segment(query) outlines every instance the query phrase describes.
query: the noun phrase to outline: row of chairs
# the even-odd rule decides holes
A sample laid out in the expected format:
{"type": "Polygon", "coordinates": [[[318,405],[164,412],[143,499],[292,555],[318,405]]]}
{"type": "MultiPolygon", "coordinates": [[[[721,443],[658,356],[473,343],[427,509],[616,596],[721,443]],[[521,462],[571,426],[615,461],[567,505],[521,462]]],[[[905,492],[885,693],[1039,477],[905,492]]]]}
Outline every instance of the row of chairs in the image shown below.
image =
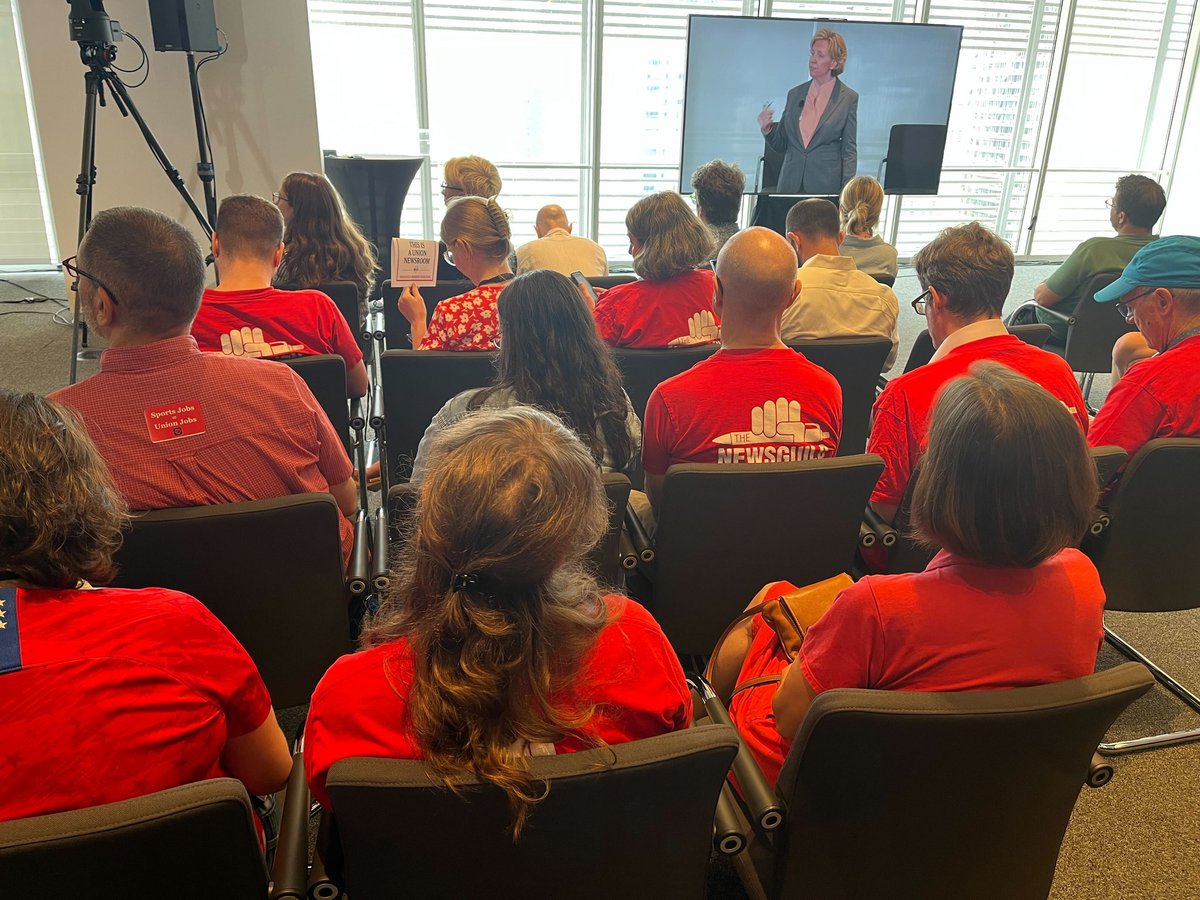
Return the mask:
{"type": "Polygon", "coordinates": [[[1102,786],[1112,769],[1094,761],[1093,749],[1122,710],[1154,683],[1142,665],[1127,664],[1091,676],[1053,685],[994,692],[931,693],[834,690],[818,696],[794,741],[774,791],[762,781],[721,704],[701,679],[693,680],[700,722],[687,730],[612,747],[530,760],[531,775],[550,787],[517,841],[511,837],[509,805],[500,790],[463,777],[454,793],[440,787],[421,761],[349,758],[333,765],[327,782],[336,815],[326,859],[307,867],[309,798],[298,753],[283,804],[282,830],[271,883],[261,858],[249,800],[238,781],[217,779],[95,808],[0,824],[0,866],[8,893],[33,900],[73,896],[138,900],[168,895],[181,900],[341,897],[369,900],[395,897],[558,896],[567,891],[576,898],[697,898],[705,894],[706,869],[713,853],[732,856],[751,897],[1042,898],[1051,888],[1058,851],[1082,784],[1102,786]],[[729,788],[731,768],[742,791],[729,788]]]}

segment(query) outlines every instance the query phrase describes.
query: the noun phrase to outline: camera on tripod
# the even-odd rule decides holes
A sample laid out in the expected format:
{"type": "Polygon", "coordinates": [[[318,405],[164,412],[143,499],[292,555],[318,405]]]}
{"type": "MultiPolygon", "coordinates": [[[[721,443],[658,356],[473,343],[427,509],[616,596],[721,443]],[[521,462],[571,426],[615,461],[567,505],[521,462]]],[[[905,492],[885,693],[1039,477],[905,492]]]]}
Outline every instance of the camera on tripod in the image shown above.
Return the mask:
{"type": "Polygon", "coordinates": [[[81,44],[98,44],[109,45],[124,39],[124,35],[119,22],[110,18],[104,10],[102,0],[66,0],[71,7],[69,18],[70,39],[81,44]]]}

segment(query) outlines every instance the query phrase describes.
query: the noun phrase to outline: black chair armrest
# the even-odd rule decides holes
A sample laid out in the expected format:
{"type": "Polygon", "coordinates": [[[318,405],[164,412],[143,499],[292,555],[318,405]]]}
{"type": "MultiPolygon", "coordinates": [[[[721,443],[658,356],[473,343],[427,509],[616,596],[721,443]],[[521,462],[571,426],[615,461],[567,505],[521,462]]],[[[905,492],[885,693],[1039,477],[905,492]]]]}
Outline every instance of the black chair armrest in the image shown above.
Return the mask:
{"type": "MultiPolygon", "coordinates": [[[[777,830],[784,822],[784,806],[770,786],[747,746],[739,734],[738,739],[739,748],[731,768],[732,774],[736,777],[742,798],[755,826],[767,832],[777,830]]],[[[699,695],[709,718],[715,723],[733,726],[729,713],[708,682],[701,675],[691,675],[688,682],[699,695]]]]}
{"type": "Polygon", "coordinates": [[[389,567],[389,532],[388,513],[385,505],[381,505],[375,514],[371,571],[371,583],[376,591],[385,591],[390,585],[389,567]]]}
{"type": "Polygon", "coordinates": [[[1097,508],[1092,511],[1092,519],[1089,528],[1089,535],[1093,537],[1099,536],[1107,529],[1111,522],[1109,513],[1105,510],[1097,508]]]}
{"type": "Polygon", "coordinates": [[[655,558],[655,552],[651,540],[642,523],[633,509],[627,505],[625,515],[625,524],[631,542],[637,553],[638,558],[644,563],[652,563],[655,558]]]}
{"type": "MultiPolygon", "coordinates": [[[[332,816],[328,810],[321,810],[316,845],[313,853],[312,864],[308,880],[308,897],[312,900],[339,900],[343,895],[343,886],[339,878],[330,873],[326,858],[339,855],[335,844],[337,840],[334,830],[332,816]]],[[[340,861],[335,867],[340,871],[340,861]]]]}
{"type": "Polygon", "coordinates": [[[366,592],[370,570],[369,556],[371,547],[368,523],[368,513],[366,509],[360,509],[356,515],[354,525],[354,543],[350,563],[347,570],[346,582],[351,595],[358,596],[366,592]]]}
{"type": "MultiPolygon", "coordinates": [[[[864,523],[876,536],[879,542],[885,547],[889,548],[895,545],[898,539],[898,533],[891,525],[878,516],[872,508],[868,507],[864,510],[864,523]]],[[[860,541],[864,547],[872,545],[860,541]]]]}
{"type": "Polygon", "coordinates": [[[619,561],[622,569],[627,571],[631,571],[637,568],[639,559],[637,551],[625,530],[622,530],[619,535],[618,546],[619,561]]]}
{"type": "Polygon", "coordinates": [[[1098,752],[1093,754],[1086,781],[1087,786],[1094,788],[1100,788],[1107,784],[1113,778],[1113,765],[1098,752]]]}
{"type": "Polygon", "coordinates": [[[1006,325],[1011,324],[1013,320],[1020,311],[1027,309],[1031,309],[1038,310],[1058,319],[1069,325],[1076,321],[1074,314],[1066,314],[1052,308],[1040,305],[1036,300],[1029,300],[1019,305],[1004,321],[1006,325]]]}
{"type": "Polygon", "coordinates": [[[740,807],[734,795],[732,787],[726,781],[720,792],[714,818],[714,849],[719,853],[726,856],[736,856],[745,850],[749,842],[749,826],[741,812],[740,807]]]}
{"type": "Polygon", "coordinates": [[[310,794],[305,778],[302,752],[298,751],[293,755],[293,765],[284,796],[280,824],[280,831],[273,868],[271,896],[272,900],[305,900],[308,896],[308,866],[310,794]]]}
{"type": "MultiPolygon", "coordinates": [[[[350,427],[355,433],[356,441],[361,438],[367,423],[366,415],[364,411],[364,398],[359,398],[355,397],[350,399],[350,427]]],[[[370,393],[366,399],[370,402],[370,393]]]]}

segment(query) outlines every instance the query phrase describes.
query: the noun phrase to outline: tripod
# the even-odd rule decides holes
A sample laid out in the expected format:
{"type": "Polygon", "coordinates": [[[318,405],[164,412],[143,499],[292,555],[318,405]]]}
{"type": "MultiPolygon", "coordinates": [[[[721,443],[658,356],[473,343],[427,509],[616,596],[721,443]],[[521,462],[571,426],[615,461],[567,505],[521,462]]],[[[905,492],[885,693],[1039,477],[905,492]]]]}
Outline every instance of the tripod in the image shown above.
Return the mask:
{"type": "MultiPolygon", "coordinates": [[[[89,67],[85,75],[85,104],[83,130],[81,171],[76,180],[76,193],[80,196],[78,243],[82,242],[92,218],[93,190],[96,180],[95,154],[97,105],[106,106],[104,87],[106,83],[114,103],[124,118],[132,116],[151,152],[194,215],[207,236],[211,238],[213,230],[209,220],[193,198],[179,172],[173,165],[134,103],[125,85],[111,68],[117,52],[116,47],[106,41],[80,42],[80,60],[89,67]]],[[[86,323],[81,320],[81,303],[77,280],[71,289],[77,294],[74,311],[69,383],[76,383],[81,332],[86,347],[86,323]]],[[[209,205],[215,208],[215,195],[209,205]]]]}

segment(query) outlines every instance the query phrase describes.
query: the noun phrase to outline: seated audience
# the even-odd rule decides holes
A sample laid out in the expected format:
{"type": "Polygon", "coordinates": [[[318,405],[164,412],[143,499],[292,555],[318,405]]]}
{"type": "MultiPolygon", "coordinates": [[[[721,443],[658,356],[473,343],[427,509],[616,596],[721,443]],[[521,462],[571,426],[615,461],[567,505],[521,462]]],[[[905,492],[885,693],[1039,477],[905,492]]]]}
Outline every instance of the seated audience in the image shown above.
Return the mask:
{"type": "Polygon", "coordinates": [[[1200,437],[1200,303],[1200,236],[1171,236],[1158,239],[1137,253],[1116,282],[1096,294],[1097,302],[1119,301],[1116,308],[1137,326],[1149,357],[1130,365],[1122,378],[1113,386],[1092,423],[1087,437],[1093,446],[1119,445],[1131,455],[1151,439],[1165,437],[1200,437]]]}
{"type": "Polygon", "coordinates": [[[112,560],[128,517],[97,451],[74,416],[50,400],[0,389],[0,578],[0,768],[6,782],[0,796],[0,822],[111,803],[214,777],[237,777],[251,794],[267,794],[282,788],[292,767],[289,749],[275,717],[267,690],[246,651],[203,605],[188,595],[159,588],[124,590],[100,587],[117,574],[112,560]]]}
{"type": "Polygon", "coordinates": [[[687,371],[660,384],[649,397],[645,416],[642,459],[647,493],[652,504],[657,505],[667,469],[676,463],[764,463],[794,461],[835,455],[842,427],[842,392],[836,378],[781,342],[780,320],[796,291],[796,259],[787,241],[768,229],[754,226],[731,237],[717,259],[714,310],[722,318],[721,349],[687,371]]]}
{"type": "Polygon", "coordinates": [[[828,200],[814,198],[798,202],[789,210],[786,221],[787,237],[802,265],[797,277],[800,283],[799,294],[784,313],[781,332],[784,342],[841,337],[880,337],[890,339],[892,346],[884,365],[885,371],[893,366],[898,346],[898,302],[892,289],[857,269],[853,258],[840,254],[841,234],[837,207],[828,200]]]}
{"type": "Polygon", "coordinates": [[[315,290],[284,291],[271,287],[271,280],[282,258],[284,224],[279,210],[269,202],[251,195],[235,195],[222,200],[211,244],[220,280],[218,287],[206,289],[191,332],[201,350],[229,355],[279,359],[300,356],[330,354],[344,357],[348,396],[361,397],[367,393],[368,379],[361,349],[345,318],[327,295],[315,290]]]}
{"type": "Polygon", "coordinates": [[[845,185],[840,196],[839,212],[841,225],[844,236],[840,249],[842,254],[853,259],[858,270],[874,278],[887,277],[894,280],[898,273],[897,250],[874,232],[878,226],[884,198],[883,186],[872,176],[856,176],[845,185]]]}
{"type": "Polygon", "coordinates": [[[1014,274],[1014,255],[1006,243],[977,222],[948,228],[912,258],[923,293],[912,302],[913,310],[925,317],[935,351],[929,363],[890,380],[874,404],[868,452],[881,455],[886,466],[870,498],[870,505],[883,519],[892,522],[925,447],[929,417],[935,397],[946,382],[965,373],[974,360],[993,359],[1038,383],[1067,408],[1084,434],[1088,427],[1088,412],[1074,374],[1062,358],[1028,344],[1008,333],[1000,317],[1014,274]]]}
{"type": "Polygon", "coordinates": [[[641,280],[611,288],[602,294],[593,311],[602,340],[614,347],[655,348],[711,342],[719,337],[719,320],[712,310],[713,278],[711,271],[700,268],[712,258],[714,246],[712,235],[679,194],[667,191],[643,197],[627,213],[626,222],[634,268],[641,280]]]}
{"type": "Polygon", "coordinates": [[[497,297],[513,276],[509,261],[511,253],[511,233],[507,216],[496,201],[473,195],[451,200],[440,227],[442,241],[448,249],[443,253],[476,286],[471,290],[436,304],[431,319],[419,288],[407,285],[397,300],[398,309],[410,323],[412,348],[426,350],[489,351],[494,349],[498,334],[497,297]]]}
{"type": "MultiPolygon", "coordinates": [[[[441,191],[444,204],[448,206],[451,201],[458,198],[468,196],[496,199],[501,192],[502,180],[496,167],[488,159],[472,155],[447,159],[443,165],[441,191]]],[[[447,246],[443,240],[439,247],[441,255],[438,260],[437,280],[441,282],[448,281],[466,280],[467,276],[445,257],[447,246]]]]}
{"type": "Polygon", "coordinates": [[[608,275],[607,257],[602,247],[593,240],[572,235],[572,225],[562,207],[556,204],[549,204],[538,211],[535,223],[536,240],[524,244],[517,249],[517,270],[522,273],[545,269],[569,276],[578,271],[587,277],[608,275]]]}
{"type": "Polygon", "coordinates": [[[932,419],[928,449],[914,490],[913,519],[917,533],[940,550],[922,573],[867,576],[845,591],[807,632],[795,661],[788,660],[775,634],[760,615],[749,620],[742,648],[749,646],[739,672],[734,659],[722,660],[722,668],[732,668],[739,684],[753,677],[782,675],[782,683],[741,691],[731,701],[730,714],[772,784],[815,696],[836,688],[916,691],[974,691],[1019,688],[1092,674],[1103,638],[1104,593],[1096,568],[1076,547],[1089,526],[1096,497],[1095,473],[1081,431],[1060,403],[1028,379],[996,363],[977,362],[966,375],[952,379],[939,396],[932,419]]]}
{"type": "Polygon", "coordinates": [[[432,447],[406,551],[395,556],[400,566],[380,610],[363,631],[363,652],[340,658],[322,679],[313,697],[305,732],[305,770],[314,795],[327,807],[326,774],[337,760],[357,756],[425,759],[434,775],[449,785],[456,776],[474,776],[502,788],[514,807],[517,830],[546,787],[529,780],[527,757],[642,739],[688,727],[691,717],[691,700],[679,662],[656,622],[642,606],[622,596],[608,595],[584,567],[585,555],[606,529],[606,501],[594,457],[567,427],[538,409],[520,407],[476,413],[446,430],[432,447]]]}
{"type": "Polygon", "coordinates": [[[275,199],[285,221],[284,254],[274,278],[274,284],[281,287],[310,289],[334,282],[354,282],[359,290],[360,319],[366,318],[368,300],[374,290],[378,263],[375,250],[349,215],[338,192],[323,174],[295,172],[285,177],[275,199]]]}
{"type": "Polygon", "coordinates": [[[739,231],[738,218],[745,186],[745,177],[739,166],[719,160],[714,160],[697,167],[692,176],[691,184],[695,195],[696,212],[701,221],[710,229],[716,242],[714,256],[734,234],[739,231]]]}
{"type": "Polygon", "coordinates": [[[571,280],[555,272],[539,270],[516,277],[498,297],[500,335],[497,379],[491,387],[464,391],[448,401],[433,419],[422,440],[413,467],[410,483],[422,481],[429,450],[443,431],[477,409],[506,409],[518,405],[535,406],[558,416],[585,443],[597,464],[606,472],[627,471],[636,460],[641,441],[641,424],[624,390],[610,349],[597,338],[594,321],[571,280]]]}
{"type": "MultiPolygon", "coordinates": [[[[1155,239],[1152,229],[1163,213],[1166,203],[1165,193],[1158,183],[1143,175],[1126,175],[1117,180],[1114,196],[1106,204],[1109,208],[1109,221],[1117,236],[1101,236],[1090,238],[1081,243],[1049,278],[1035,287],[1034,298],[1039,306],[1051,309],[1064,316],[1072,315],[1092,278],[1102,272],[1123,269],[1139,250],[1155,239]]],[[[1012,318],[1012,325],[1035,321],[1050,325],[1052,329],[1051,342],[1059,346],[1065,345],[1068,325],[1062,318],[1038,309],[1026,311],[1012,318]]]]}
{"type": "MultiPolygon", "coordinates": [[[[331,492],[345,517],[358,510],[351,465],[341,440],[303,380],[288,367],[253,358],[201,352],[190,332],[204,290],[205,261],[190,231],[162,214],[146,209],[125,206],[97,213],[75,257],[64,265],[79,280],[78,297],[85,321],[108,341],[98,374],[53,393],[52,398],[77,412],[112,473],[115,484],[129,506],[137,510],[184,507],[264,499],[308,492],[331,492]]],[[[343,548],[348,557],[354,541],[351,522],[340,520],[343,548]]]]}

